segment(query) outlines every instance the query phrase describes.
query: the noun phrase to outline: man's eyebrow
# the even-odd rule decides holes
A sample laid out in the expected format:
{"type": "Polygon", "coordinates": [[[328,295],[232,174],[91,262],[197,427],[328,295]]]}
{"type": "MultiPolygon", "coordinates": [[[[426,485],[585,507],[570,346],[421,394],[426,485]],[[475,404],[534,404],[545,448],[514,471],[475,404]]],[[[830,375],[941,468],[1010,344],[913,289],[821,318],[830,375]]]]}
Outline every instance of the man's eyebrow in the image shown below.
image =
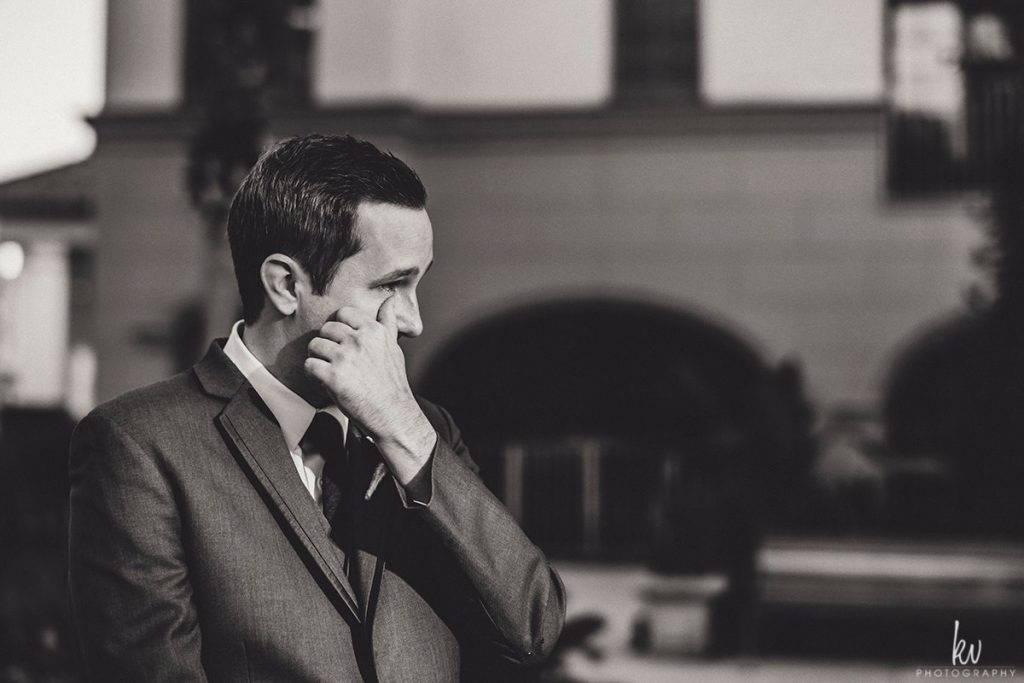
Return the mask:
{"type": "MultiPolygon", "coordinates": [[[[372,282],[372,286],[378,286],[378,285],[399,280],[416,275],[420,273],[419,267],[413,267],[397,269],[388,273],[372,282]]],[[[433,262],[431,261],[424,270],[424,274],[432,268],[433,262]]]]}

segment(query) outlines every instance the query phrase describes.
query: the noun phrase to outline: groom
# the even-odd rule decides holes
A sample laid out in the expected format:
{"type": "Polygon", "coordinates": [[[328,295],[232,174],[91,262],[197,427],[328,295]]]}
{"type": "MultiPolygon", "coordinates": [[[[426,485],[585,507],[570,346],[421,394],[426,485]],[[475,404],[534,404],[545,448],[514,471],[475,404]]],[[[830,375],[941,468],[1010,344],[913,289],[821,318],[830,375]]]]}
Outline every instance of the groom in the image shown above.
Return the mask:
{"type": "Polygon", "coordinates": [[[411,394],[398,339],[422,333],[416,287],[433,262],[432,225],[425,209],[426,193],[416,173],[395,157],[352,137],[311,135],[282,142],[262,157],[243,182],[230,209],[228,232],[245,317],[190,371],[101,405],[81,422],[72,441],[69,572],[72,607],[87,676],[95,680],[162,680],[417,681],[496,680],[542,662],[555,645],[565,617],[562,582],[496,499],[483,486],[456,425],[445,410],[411,394]]]}

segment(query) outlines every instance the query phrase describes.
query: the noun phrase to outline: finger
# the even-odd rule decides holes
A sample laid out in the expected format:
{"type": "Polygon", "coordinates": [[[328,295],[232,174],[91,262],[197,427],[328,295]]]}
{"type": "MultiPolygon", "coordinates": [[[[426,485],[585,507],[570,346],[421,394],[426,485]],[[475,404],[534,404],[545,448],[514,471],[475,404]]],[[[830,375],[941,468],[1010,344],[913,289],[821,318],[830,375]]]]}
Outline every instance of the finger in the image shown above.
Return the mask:
{"type": "Polygon", "coordinates": [[[338,344],[330,340],[320,337],[315,337],[309,343],[307,347],[309,357],[330,361],[336,358],[339,351],[338,344]]]}
{"type": "Polygon", "coordinates": [[[357,308],[349,306],[345,306],[337,310],[332,318],[336,321],[345,324],[354,329],[359,329],[366,324],[372,321],[371,317],[365,312],[357,308]]]}
{"type": "Polygon", "coordinates": [[[319,358],[311,357],[304,360],[304,369],[309,375],[326,384],[330,378],[331,366],[328,362],[319,358]]]}
{"type": "Polygon", "coordinates": [[[395,308],[395,297],[392,295],[383,302],[378,310],[377,321],[385,327],[389,334],[389,338],[393,339],[397,339],[397,324],[395,308]]]}
{"type": "Polygon", "coordinates": [[[347,340],[353,336],[355,328],[347,323],[332,321],[328,321],[319,329],[318,336],[337,343],[341,343],[347,340]]]}

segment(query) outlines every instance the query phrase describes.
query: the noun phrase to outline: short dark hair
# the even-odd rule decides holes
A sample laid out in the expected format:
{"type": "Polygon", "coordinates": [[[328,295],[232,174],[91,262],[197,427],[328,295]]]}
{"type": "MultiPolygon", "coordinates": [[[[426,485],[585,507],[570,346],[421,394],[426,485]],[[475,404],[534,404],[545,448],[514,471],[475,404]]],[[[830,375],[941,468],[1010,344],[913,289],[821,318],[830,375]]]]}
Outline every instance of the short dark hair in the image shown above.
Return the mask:
{"type": "Polygon", "coordinates": [[[243,180],[232,202],[228,217],[228,237],[245,320],[249,324],[257,319],[264,305],[264,294],[260,271],[263,261],[272,253],[283,253],[295,259],[310,275],[315,294],[324,294],[341,262],[359,251],[361,247],[354,225],[357,210],[361,202],[380,202],[419,210],[426,206],[426,191],[416,172],[390,152],[383,152],[371,143],[349,136],[315,134],[283,140],[264,153],[243,180]]]}

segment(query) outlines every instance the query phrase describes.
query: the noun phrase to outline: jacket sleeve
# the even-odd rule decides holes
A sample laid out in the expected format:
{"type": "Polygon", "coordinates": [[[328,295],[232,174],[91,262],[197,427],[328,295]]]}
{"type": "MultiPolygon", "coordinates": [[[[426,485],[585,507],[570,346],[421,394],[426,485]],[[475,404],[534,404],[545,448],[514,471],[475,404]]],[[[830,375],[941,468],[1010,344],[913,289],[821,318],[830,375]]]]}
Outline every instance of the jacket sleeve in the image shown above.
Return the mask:
{"type": "Polygon", "coordinates": [[[439,437],[431,462],[429,503],[412,508],[439,537],[472,586],[491,629],[501,639],[494,644],[505,659],[519,664],[534,665],[546,659],[556,644],[565,620],[565,597],[562,582],[539,549],[533,545],[501,503],[490,492],[477,475],[477,469],[450,415],[440,407],[430,404],[426,412],[438,431],[439,437]]]}
{"type": "Polygon", "coordinates": [[[83,667],[88,681],[206,681],[200,658],[201,636],[186,565],[179,516],[172,486],[153,449],[142,448],[123,428],[102,415],[90,414],[79,424],[72,440],[70,457],[69,582],[72,615],[81,648],[83,667]]]}

